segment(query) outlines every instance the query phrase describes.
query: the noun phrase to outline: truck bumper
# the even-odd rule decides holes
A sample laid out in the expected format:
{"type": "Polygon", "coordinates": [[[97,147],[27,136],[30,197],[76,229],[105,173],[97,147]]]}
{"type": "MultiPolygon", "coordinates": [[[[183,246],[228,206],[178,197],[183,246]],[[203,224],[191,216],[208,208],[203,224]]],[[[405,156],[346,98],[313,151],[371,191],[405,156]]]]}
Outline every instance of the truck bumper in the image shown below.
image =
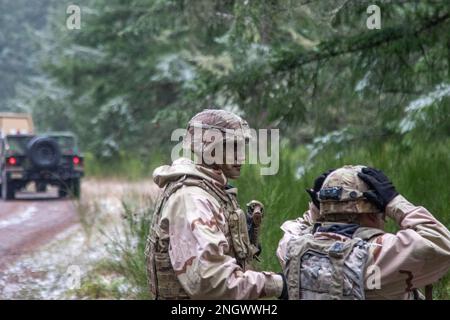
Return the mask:
{"type": "Polygon", "coordinates": [[[20,171],[12,170],[6,172],[6,177],[10,180],[19,182],[20,181],[24,182],[31,181],[38,181],[50,183],[56,183],[64,180],[80,178],[84,176],[83,171],[73,170],[69,170],[49,171],[45,170],[37,171],[20,171]]]}

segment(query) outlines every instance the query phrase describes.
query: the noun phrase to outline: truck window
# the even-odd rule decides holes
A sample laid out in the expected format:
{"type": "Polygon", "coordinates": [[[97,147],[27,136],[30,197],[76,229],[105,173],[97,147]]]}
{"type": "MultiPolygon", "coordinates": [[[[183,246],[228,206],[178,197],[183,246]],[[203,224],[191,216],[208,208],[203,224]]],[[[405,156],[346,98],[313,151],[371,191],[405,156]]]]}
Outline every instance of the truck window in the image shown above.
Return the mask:
{"type": "Polygon", "coordinates": [[[26,148],[27,144],[30,140],[33,137],[29,136],[8,136],[5,140],[6,145],[6,149],[19,154],[23,154],[26,152],[26,148]]]}

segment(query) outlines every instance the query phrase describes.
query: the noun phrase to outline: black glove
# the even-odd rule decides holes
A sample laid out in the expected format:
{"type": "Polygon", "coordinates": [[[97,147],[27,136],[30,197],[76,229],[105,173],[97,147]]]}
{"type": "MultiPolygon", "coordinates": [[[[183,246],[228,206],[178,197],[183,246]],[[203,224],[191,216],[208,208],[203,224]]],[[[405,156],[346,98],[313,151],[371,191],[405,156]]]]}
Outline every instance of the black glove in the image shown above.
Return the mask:
{"type": "Polygon", "coordinates": [[[284,273],[278,273],[278,275],[282,276],[283,282],[283,287],[282,292],[279,298],[277,299],[284,300],[288,300],[289,298],[288,294],[287,281],[285,276],[284,273]]]}
{"type": "Polygon", "coordinates": [[[368,186],[372,190],[362,193],[366,198],[375,205],[382,211],[384,211],[389,202],[398,195],[398,193],[393,185],[385,174],[380,170],[375,169],[373,168],[367,167],[363,168],[361,173],[358,173],[358,175],[368,186]]]}
{"type": "Polygon", "coordinates": [[[317,208],[320,209],[320,203],[317,194],[320,190],[325,180],[329,174],[335,170],[336,169],[329,169],[329,170],[325,172],[315,179],[314,186],[312,189],[306,189],[306,192],[309,194],[312,201],[317,208]]]}

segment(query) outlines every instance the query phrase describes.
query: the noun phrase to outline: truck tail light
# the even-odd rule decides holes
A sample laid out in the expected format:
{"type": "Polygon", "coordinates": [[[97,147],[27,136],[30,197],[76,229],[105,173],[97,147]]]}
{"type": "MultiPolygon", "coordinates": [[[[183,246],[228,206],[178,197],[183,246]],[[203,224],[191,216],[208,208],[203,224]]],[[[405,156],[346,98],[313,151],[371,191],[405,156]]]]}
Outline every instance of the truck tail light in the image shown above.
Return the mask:
{"type": "Polygon", "coordinates": [[[7,159],[7,163],[12,166],[15,166],[17,163],[17,159],[14,157],[10,157],[7,159]]]}
{"type": "Polygon", "coordinates": [[[79,165],[81,161],[79,157],[75,156],[74,156],[72,160],[73,160],[73,164],[75,165],[79,165]]]}

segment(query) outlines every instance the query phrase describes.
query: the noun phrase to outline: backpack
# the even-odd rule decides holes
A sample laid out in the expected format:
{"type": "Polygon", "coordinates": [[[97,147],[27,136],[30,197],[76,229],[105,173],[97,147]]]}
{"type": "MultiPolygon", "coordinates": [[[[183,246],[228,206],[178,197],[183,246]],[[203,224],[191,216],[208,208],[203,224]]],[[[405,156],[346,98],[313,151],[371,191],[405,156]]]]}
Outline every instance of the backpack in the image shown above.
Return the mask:
{"type": "Polygon", "coordinates": [[[288,242],[287,261],[285,271],[288,289],[289,299],[296,300],[360,300],[365,299],[364,287],[365,272],[369,246],[368,240],[385,232],[372,228],[358,228],[351,239],[344,241],[337,240],[332,238],[322,239],[315,238],[312,229],[307,233],[288,242]]]}

